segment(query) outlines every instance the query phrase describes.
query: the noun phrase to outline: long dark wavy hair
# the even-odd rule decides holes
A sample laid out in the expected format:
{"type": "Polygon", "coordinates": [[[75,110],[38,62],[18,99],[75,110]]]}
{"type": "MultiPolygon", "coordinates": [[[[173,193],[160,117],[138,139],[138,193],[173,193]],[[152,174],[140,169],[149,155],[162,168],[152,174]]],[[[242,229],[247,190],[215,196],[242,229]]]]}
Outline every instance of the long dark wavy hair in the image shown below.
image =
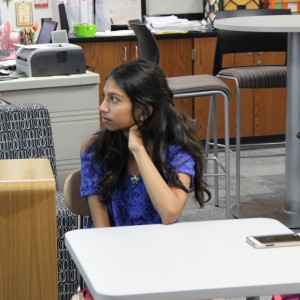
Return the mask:
{"type": "MultiPolygon", "coordinates": [[[[211,194],[207,188],[207,184],[203,181],[204,156],[201,142],[197,137],[191,118],[180,112],[175,109],[173,103],[173,94],[169,87],[164,73],[157,64],[148,63],[142,60],[134,60],[115,67],[108,75],[106,79],[113,79],[116,83],[127,95],[132,103],[132,115],[141,132],[142,138],[146,149],[154,164],[163,178],[172,186],[178,187],[187,192],[191,192],[192,190],[187,190],[173,171],[171,167],[167,165],[165,159],[166,149],[169,144],[175,144],[181,146],[185,151],[191,155],[195,162],[195,175],[193,185],[193,189],[196,199],[200,207],[211,198],[211,194]],[[134,111],[141,107],[146,115],[145,121],[140,122],[134,111]],[[149,107],[153,108],[150,113],[149,107]]],[[[117,131],[101,130],[98,135],[95,141],[95,161],[106,169],[106,174],[99,183],[102,193],[102,200],[105,204],[110,198],[115,188],[126,174],[130,156],[130,152],[128,148],[128,140],[121,131],[117,131]]]]}

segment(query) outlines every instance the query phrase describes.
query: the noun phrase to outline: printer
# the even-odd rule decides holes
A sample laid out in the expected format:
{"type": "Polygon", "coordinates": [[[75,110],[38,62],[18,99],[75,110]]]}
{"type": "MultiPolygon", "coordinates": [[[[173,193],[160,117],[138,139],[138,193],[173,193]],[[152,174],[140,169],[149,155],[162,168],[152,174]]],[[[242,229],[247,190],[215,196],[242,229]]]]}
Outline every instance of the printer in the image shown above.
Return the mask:
{"type": "Polygon", "coordinates": [[[49,44],[23,45],[18,45],[19,47],[16,53],[16,73],[31,77],[37,77],[57,75],[64,75],[86,73],[86,65],[84,55],[81,47],[73,44],[65,43],[51,43],[49,44]]]}

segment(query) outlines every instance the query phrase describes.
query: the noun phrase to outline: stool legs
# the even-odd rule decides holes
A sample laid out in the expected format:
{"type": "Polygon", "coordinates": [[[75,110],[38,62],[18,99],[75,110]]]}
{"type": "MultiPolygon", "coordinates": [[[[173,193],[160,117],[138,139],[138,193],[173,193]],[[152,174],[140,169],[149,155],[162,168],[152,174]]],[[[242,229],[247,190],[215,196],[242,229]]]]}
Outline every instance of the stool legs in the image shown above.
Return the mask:
{"type": "MultiPolygon", "coordinates": [[[[77,267],[77,287],[76,291],[77,293],[81,290],[83,289],[83,279],[77,267]]],[[[77,216],[78,225],[78,229],[83,229],[84,227],[84,216],[80,215],[77,216]]]]}
{"type": "MultiPolygon", "coordinates": [[[[218,156],[218,128],[216,99],[216,95],[212,95],[210,98],[210,104],[208,120],[207,131],[206,135],[205,152],[206,161],[205,164],[205,171],[206,175],[208,173],[207,168],[209,157],[210,136],[211,130],[211,125],[213,125],[213,147],[214,157],[212,158],[214,165],[214,174],[219,174],[218,173],[218,160],[217,162],[218,156]]],[[[218,176],[216,175],[214,177],[214,188],[215,206],[219,207],[219,187],[218,176]]]]}
{"type": "Polygon", "coordinates": [[[236,202],[237,204],[240,203],[240,165],[241,161],[240,150],[240,115],[241,109],[240,94],[240,90],[237,81],[236,82],[236,202]]]}
{"type": "Polygon", "coordinates": [[[209,151],[211,124],[213,124],[213,144],[214,158],[213,156],[214,164],[214,174],[211,175],[214,176],[214,182],[215,204],[217,206],[219,206],[219,188],[218,177],[220,176],[218,168],[221,167],[225,177],[225,188],[226,214],[226,218],[230,218],[230,175],[229,152],[229,116],[228,99],[226,95],[222,93],[219,93],[223,96],[224,102],[224,132],[225,148],[225,159],[224,167],[219,163],[218,158],[218,134],[217,111],[216,94],[211,96],[209,113],[206,140],[205,149],[205,153],[206,159],[208,159],[209,151]]]}

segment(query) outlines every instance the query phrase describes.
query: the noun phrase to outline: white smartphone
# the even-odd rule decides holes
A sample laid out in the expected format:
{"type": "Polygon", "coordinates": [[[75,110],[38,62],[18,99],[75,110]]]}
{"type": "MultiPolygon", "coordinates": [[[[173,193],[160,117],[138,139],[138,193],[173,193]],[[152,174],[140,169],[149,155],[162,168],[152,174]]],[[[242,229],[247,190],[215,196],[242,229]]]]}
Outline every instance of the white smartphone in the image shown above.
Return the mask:
{"type": "Polygon", "coordinates": [[[290,234],[269,235],[257,236],[248,236],[247,238],[247,242],[256,248],[263,248],[278,247],[291,246],[295,246],[300,245],[300,234],[292,233],[290,234]]]}

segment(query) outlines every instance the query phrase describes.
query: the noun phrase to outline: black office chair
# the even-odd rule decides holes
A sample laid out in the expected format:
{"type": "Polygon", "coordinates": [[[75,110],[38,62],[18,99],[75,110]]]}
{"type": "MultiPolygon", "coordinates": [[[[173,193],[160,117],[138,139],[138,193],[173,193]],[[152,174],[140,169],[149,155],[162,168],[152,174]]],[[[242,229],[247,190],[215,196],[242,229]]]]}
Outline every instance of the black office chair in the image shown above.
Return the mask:
{"type": "MultiPolygon", "coordinates": [[[[169,86],[173,92],[175,98],[182,98],[204,96],[211,96],[211,102],[216,102],[216,95],[221,95],[224,100],[225,128],[225,165],[220,164],[218,157],[218,150],[217,121],[216,110],[212,111],[214,130],[213,129],[214,145],[214,158],[209,158],[208,155],[208,146],[206,146],[206,158],[214,161],[214,174],[205,174],[208,176],[214,176],[214,187],[215,203],[217,207],[219,204],[219,200],[218,177],[221,175],[225,176],[226,206],[226,217],[229,218],[230,210],[230,186],[229,151],[229,124],[228,101],[231,97],[230,88],[216,77],[211,75],[191,75],[189,76],[172,77],[167,78],[169,86]],[[223,172],[219,173],[219,165],[223,172]]],[[[139,57],[146,61],[158,64],[160,55],[159,47],[155,38],[146,25],[139,20],[130,20],[129,24],[132,30],[134,31],[138,41],[139,49],[139,57]]],[[[209,140],[210,130],[210,126],[209,126],[207,142],[209,140]]]]}
{"type": "MultiPolygon", "coordinates": [[[[241,104],[240,89],[245,88],[282,88],[286,87],[287,70],[285,65],[277,66],[265,66],[261,65],[247,66],[237,66],[226,68],[223,67],[223,59],[225,54],[245,53],[254,52],[287,52],[287,33],[244,32],[223,30],[218,29],[216,50],[214,60],[213,75],[223,79],[227,79],[234,80],[236,85],[236,175],[236,202],[240,203],[240,166],[241,156],[240,151],[241,147],[240,138],[240,108],[241,104]]],[[[288,15],[292,12],[288,9],[258,9],[248,10],[237,10],[221,11],[216,13],[216,19],[250,16],[273,15],[288,15]]],[[[257,155],[250,157],[257,157],[257,155]]]]}

